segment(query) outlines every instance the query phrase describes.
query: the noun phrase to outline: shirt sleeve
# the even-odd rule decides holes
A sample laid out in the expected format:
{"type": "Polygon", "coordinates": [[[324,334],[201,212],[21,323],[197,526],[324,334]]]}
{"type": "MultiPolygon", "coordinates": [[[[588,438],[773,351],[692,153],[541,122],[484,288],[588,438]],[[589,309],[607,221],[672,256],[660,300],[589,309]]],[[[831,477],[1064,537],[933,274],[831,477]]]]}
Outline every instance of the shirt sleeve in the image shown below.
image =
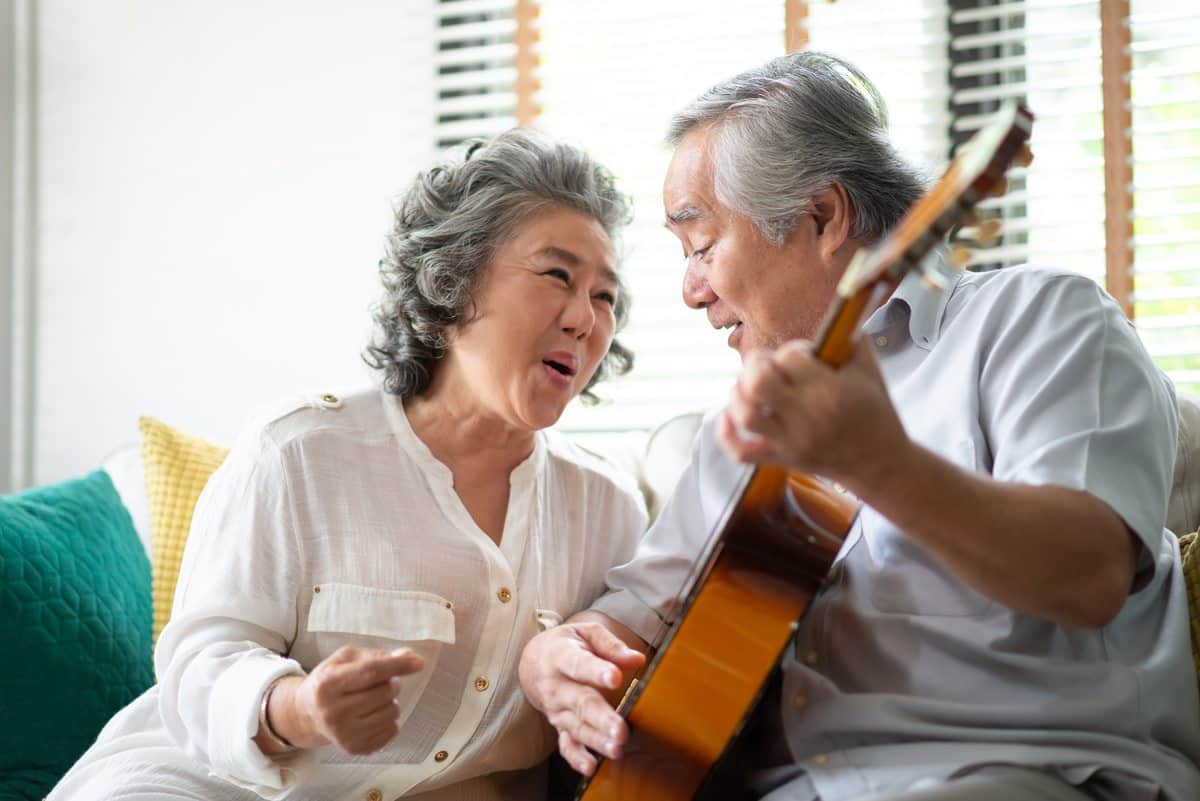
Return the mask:
{"type": "Polygon", "coordinates": [[[651,645],[656,646],[667,625],[677,617],[683,592],[697,560],[703,552],[732,494],[749,469],[730,460],[715,443],[715,413],[707,416],[693,446],[692,457],[660,514],[639,543],[632,559],[609,570],[606,579],[608,590],[591,608],[622,623],[651,645]]]}
{"type": "Polygon", "coordinates": [[[188,755],[205,765],[215,775],[267,798],[278,797],[315,766],[315,755],[298,751],[274,758],[264,755],[254,742],[262,697],[269,685],[280,676],[304,673],[298,662],[284,657],[296,635],[297,596],[302,562],[293,520],[286,472],[279,448],[264,432],[247,432],[207,484],[195,508],[171,615],[156,646],[155,663],[160,689],[160,714],[170,735],[188,755]]]}
{"type": "Polygon", "coordinates": [[[1082,276],[1056,275],[1022,298],[1002,298],[997,311],[1013,317],[985,347],[981,370],[981,420],[992,451],[992,475],[999,480],[1042,485],[1052,484],[1085,491],[1107,503],[1144,544],[1139,557],[1137,588],[1149,581],[1161,543],[1176,451],[1178,421],[1174,391],[1169,380],[1153,365],[1136,332],[1115,302],[1092,281],[1082,276]]]}

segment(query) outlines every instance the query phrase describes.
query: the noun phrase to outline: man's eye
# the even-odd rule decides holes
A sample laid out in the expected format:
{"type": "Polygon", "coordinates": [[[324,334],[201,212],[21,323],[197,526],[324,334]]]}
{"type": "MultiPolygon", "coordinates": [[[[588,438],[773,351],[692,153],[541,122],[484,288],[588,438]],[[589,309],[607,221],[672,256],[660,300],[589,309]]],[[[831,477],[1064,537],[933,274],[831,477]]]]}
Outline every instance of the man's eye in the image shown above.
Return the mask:
{"type": "Polygon", "coordinates": [[[565,269],[559,268],[553,268],[547,271],[543,274],[562,280],[565,283],[570,284],[570,274],[565,269]]]}
{"type": "Polygon", "coordinates": [[[614,294],[610,292],[605,291],[596,294],[595,298],[600,300],[611,306],[615,306],[616,299],[614,294]]]}
{"type": "Polygon", "coordinates": [[[704,257],[708,252],[711,246],[707,246],[709,247],[700,248],[693,251],[690,257],[692,259],[700,259],[704,257]]]}

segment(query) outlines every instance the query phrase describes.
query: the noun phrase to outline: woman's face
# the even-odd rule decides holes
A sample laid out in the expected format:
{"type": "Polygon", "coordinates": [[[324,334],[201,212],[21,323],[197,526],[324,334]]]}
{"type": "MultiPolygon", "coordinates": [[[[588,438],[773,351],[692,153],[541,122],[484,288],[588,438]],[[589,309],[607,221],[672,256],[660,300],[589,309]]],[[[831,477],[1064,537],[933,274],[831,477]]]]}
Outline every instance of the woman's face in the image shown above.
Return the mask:
{"type": "Polygon", "coordinates": [[[568,402],[586,387],[613,340],[618,286],[612,242],[596,219],[574,209],[553,207],[520,224],[500,246],[482,274],[474,296],[474,317],[453,332],[450,346],[438,371],[439,389],[469,394],[482,413],[518,430],[536,430],[555,424],[568,402]]]}

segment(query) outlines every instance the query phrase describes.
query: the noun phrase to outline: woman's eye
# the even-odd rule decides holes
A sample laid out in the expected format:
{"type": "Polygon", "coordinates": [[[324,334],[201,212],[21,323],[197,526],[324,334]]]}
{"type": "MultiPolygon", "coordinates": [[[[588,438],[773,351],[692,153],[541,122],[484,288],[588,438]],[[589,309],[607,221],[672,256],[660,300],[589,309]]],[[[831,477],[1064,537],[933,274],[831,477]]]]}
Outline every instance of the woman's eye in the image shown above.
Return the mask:
{"type": "Polygon", "coordinates": [[[693,259],[702,259],[708,252],[711,246],[706,246],[706,247],[697,249],[692,252],[690,258],[693,259]]]}
{"type": "Polygon", "coordinates": [[[610,292],[605,291],[596,294],[595,298],[611,306],[615,306],[616,299],[614,294],[610,292]]]}
{"type": "Polygon", "coordinates": [[[559,279],[568,284],[570,283],[570,274],[565,269],[559,268],[553,268],[546,271],[546,275],[559,279]]]}

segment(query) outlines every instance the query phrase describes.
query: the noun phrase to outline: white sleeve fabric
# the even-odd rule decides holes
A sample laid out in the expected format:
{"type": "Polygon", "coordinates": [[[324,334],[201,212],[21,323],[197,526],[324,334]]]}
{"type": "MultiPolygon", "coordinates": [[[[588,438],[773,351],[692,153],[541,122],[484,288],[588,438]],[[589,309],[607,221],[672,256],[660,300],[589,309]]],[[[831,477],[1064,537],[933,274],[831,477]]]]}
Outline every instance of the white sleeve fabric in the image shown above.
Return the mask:
{"type": "Polygon", "coordinates": [[[298,662],[284,657],[296,635],[297,599],[303,561],[293,521],[287,477],[279,447],[264,433],[251,432],[239,439],[226,461],[211,478],[197,503],[184,555],[171,618],[161,634],[154,655],[160,690],[160,712],[166,729],[181,748],[217,776],[269,799],[282,795],[316,764],[315,755],[303,751],[272,758],[264,755],[254,742],[263,692],[277,677],[304,673],[298,662]]]}
{"type": "Polygon", "coordinates": [[[1168,379],[1154,366],[1131,325],[1116,304],[1093,281],[1081,276],[1063,275],[1041,284],[1036,296],[1011,300],[1025,303],[1019,310],[996,308],[999,313],[1012,315],[993,342],[984,343],[980,380],[981,423],[993,450],[993,478],[1004,481],[1057,485],[1085,491],[1107,503],[1144,544],[1139,560],[1139,588],[1152,576],[1155,555],[1159,554],[1174,464],[1178,426],[1174,391],[1168,379]]]}

